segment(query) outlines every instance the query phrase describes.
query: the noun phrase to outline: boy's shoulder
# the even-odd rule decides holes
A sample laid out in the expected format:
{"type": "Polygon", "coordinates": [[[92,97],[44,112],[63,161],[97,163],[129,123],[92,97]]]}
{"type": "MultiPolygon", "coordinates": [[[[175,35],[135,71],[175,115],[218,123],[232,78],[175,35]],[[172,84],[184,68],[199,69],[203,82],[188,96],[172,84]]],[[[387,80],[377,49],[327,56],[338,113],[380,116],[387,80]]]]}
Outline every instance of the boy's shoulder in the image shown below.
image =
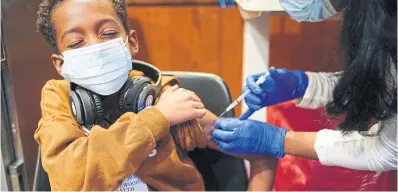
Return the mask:
{"type": "Polygon", "coordinates": [[[175,76],[169,75],[162,75],[161,79],[161,83],[162,87],[168,86],[172,86],[177,84],[181,84],[180,83],[179,79],[175,76]]]}
{"type": "MultiPolygon", "coordinates": [[[[179,80],[176,76],[170,75],[163,75],[159,78],[161,78],[161,86],[163,87],[176,85],[174,84],[180,84],[179,80]]],[[[129,78],[131,78],[137,76],[145,76],[145,73],[142,71],[137,70],[133,70],[129,72],[129,78]]],[[[153,79],[151,80],[155,81],[158,79],[153,79]]]]}
{"type": "Polygon", "coordinates": [[[51,91],[55,91],[59,92],[59,91],[68,93],[67,92],[69,91],[69,86],[70,86],[68,81],[66,80],[61,80],[51,79],[46,82],[42,89],[42,93],[44,92],[51,91]]]}
{"type": "Polygon", "coordinates": [[[69,92],[69,82],[65,80],[59,80],[51,79],[46,82],[41,91],[41,104],[42,110],[46,110],[45,106],[49,107],[50,105],[50,108],[55,105],[62,106],[67,106],[68,108],[69,92]]]}

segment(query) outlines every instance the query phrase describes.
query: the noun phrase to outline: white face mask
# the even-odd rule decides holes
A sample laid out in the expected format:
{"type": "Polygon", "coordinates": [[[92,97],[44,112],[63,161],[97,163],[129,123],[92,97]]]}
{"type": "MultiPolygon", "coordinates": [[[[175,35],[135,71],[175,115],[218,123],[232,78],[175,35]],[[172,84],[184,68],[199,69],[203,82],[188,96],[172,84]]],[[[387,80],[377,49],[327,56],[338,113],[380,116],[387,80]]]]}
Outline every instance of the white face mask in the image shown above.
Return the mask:
{"type": "Polygon", "coordinates": [[[337,14],[337,12],[334,8],[330,1],[331,0],[280,0],[281,5],[290,16],[294,19],[299,22],[305,21],[314,22],[322,21],[327,19],[337,14]]]}
{"type": "Polygon", "coordinates": [[[117,92],[123,85],[127,79],[129,73],[132,69],[132,60],[130,52],[123,41],[122,37],[86,47],[66,51],[62,53],[64,61],[61,71],[62,76],[67,80],[101,95],[110,95],[117,92]]]}

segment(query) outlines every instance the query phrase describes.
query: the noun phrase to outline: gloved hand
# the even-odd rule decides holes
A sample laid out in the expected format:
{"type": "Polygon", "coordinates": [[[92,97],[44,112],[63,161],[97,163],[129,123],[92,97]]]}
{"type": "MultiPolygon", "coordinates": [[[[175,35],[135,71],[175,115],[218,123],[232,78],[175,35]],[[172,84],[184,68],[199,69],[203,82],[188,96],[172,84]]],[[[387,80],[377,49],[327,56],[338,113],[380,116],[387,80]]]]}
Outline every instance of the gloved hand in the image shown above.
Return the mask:
{"type": "Polygon", "coordinates": [[[266,73],[262,73],[249,76],[246,80],[246,85],[241,92],[248,90],[252,91],[245,97],[245,101],[249,108],[247,112],[241,116],[241,120],[247,119],[253,112],[258,110],[264,107],[272,105],[281,103],[287,101],[298,98],[303,97],[306,90],[308,86],[308,78],[304,71],[290,71],[286,69],[276,69],[272,67],[269,70],[269,74],[263,84],[258,85],[255,83],[259,77],[263,76],[266,73]]]}
{"type": "Polygon", "coordinates": [[[220,149],[228,153],[238,154],[253,155],[262,155],[269,154],[279,158],[283,157],[285,155],[284,148],[284,141],[287,129],[279,128],[273,126],[269,124],[257,121],[251,120],[246,120],[242,121],[234,118],[221,118],[214,123],[216,129],[212,133],[213,139],[214,141],[220,149]]]}

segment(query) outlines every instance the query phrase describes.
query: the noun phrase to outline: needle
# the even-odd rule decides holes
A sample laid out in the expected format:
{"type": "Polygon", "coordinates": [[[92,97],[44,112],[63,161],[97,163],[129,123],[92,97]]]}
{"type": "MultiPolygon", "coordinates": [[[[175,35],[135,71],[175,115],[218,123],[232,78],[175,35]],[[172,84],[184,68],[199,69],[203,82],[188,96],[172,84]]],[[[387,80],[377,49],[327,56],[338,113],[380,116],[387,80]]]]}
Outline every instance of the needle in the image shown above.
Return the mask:
{"type": "Polygon", "coordinates": [[[229,111],[225,111],[218,117],[221,117],[227,112],[229,111]]]}
{"type": "MultiPolygon", "coordinates": [[[[231,103],[219,117],[221,117],[226,113],[232,109],[240,103],[238,102],[241,102],[250,92],[250,90],[246,90],[244,93],[231,103]]],[[[259,85],[263,83],[268,75],[270,74],[267,72],[256,81],[256,84],[259,85]]]]}

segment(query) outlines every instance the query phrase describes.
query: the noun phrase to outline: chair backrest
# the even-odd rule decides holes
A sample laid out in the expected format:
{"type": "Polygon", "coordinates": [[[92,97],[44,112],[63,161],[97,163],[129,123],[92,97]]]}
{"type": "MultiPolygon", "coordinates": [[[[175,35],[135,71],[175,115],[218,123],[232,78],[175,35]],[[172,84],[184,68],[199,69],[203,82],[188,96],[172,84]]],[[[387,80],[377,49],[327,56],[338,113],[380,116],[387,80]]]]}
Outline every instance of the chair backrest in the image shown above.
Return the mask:
{"type": "MultiPolygon", "coordinates": [[[[204,180],[207,191],[213,191],[217,190],[226,191],[246,191],[248,183],[245,167],[243,160],[233,157],[211,149],[196,149],[188,153],[191,158],[201,173],[204,180]]],[[[200,97],[206,108],[219,116],[232,101],[230,92],[228,87],[220,77],[213,74],[206,73],[188,72],[162,71],[163,75],[173,75],[179,78],[181,83],[180,87],[193,91],[200,97]]],[[[224,115],[224,117],[234,117],[234,111],[232,110],[224,115]]]]}
{"type": "MultiPolygon", "coordinates": [[[[201,174],[204,180],[206,191],[247,191],[248,181],[243,160],[232,157],[211,149],[196,149],[188,153],[190,157],[193,161],[201,174]]],[[[188,89],[193,91],[200,97],[207,109],[219,116],[223,111],[232,101],[228,87],[221,78],[215,75],[206,73],[176,72],[163,72],[164,75],[175,75],[180,79],[181,83],[180,87],[188,89]]],[[[33,191],[51,191],[48,176],[42,166],[40,148],[39,149],[34,180],[33,191]]],[[[234,111],[232,110],[224,115],[226,117],[234,117],[234,111]]]]}
{"type": "Polygon", "coordinates": [[[39,146],[38,152],[36,166],[35,174],[34,176],[33,191],[51,191],[48,175],[42,166],[41,155],[40,148],[39,146]]]}

